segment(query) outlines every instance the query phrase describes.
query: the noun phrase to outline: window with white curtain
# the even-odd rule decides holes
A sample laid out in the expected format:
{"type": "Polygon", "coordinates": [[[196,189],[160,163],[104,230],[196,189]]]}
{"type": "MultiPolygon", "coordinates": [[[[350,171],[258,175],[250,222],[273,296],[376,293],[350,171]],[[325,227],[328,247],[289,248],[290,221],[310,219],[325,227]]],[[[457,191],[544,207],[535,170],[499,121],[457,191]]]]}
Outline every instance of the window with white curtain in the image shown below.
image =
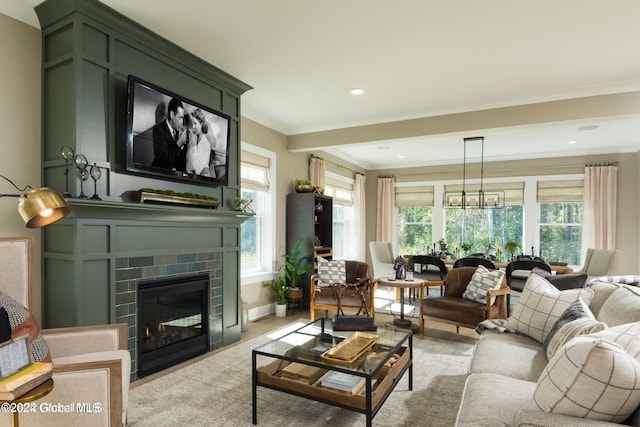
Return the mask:
{"type": "Polygon", "coordinates": [[[396,218],[397,216],[396,233],[397,241],[395,246],[400,254],[409,255],[430,254],[433,249],[431,245],[433,233],[433,221],[434,187],[431,185],[419,185],[396,183],[395,192],[396,218]]]}
{"type": "Polygon", "coordinates": [[[270,178],[275,172],[275,153],[246,143],[242,142],[240,173],[241,183],[241,197],[253,201],[251,207],[255,215],[245,220],[241,226],[241,241],[240,245],[241,263],[241,278],[243,282],[252,282],[271,278],[272,263],[274,251],[273,245],[275,240],[273,219],[275,215],[274,208],[274,190],[270,184],[270,178]]]}
{"type": "Polygon", "coordinates": [[[333,259],[354,259],[356,251],[355,242],[355,229],[353,201],[354,183],[354,179],[330,172],[326,172],[325,189],[324,194],[333,198],[333,259]]]}
{"type": "Polygon", "coordinates": [[[537,181],[536,199],[538,204],[538,239],[540,247],[540,255],[547,261],[557,261],[566,262],[570,265],[575,266],[581,265],[582,220],[583,216],[583,180],[557,180],[553,181],[537,181]]]}

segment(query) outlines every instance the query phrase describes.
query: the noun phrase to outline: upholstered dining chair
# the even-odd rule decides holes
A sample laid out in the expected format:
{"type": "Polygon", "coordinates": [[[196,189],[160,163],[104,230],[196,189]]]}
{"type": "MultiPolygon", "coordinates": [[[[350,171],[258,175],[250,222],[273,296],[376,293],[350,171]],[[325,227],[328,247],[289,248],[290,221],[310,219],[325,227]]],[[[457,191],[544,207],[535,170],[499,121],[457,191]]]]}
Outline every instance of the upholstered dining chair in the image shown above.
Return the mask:
{"type": "Polygon", "coordinates": [[[369,265],[363,261],[345,260],[345,283],[339,283],[319,284],[320,274],[313,274],[310,279],[310,319],[314,322],[316,315],[316,310],[324,310],[327,318],[329,310],[335,310],[337,314],[346,311],[364,314],[369,313],[375,323],[375,307],[374,300],[376,285],[376,280],[369,274],[369,265]]]}
{"type": "MultiPolygon", "coordinates": [[[[81,426],[88,425],[121,426],[126,424],[131,362],[127,341],[128,336],[126,323],[105,325],[87,326],[39,330],[49,350],[53,364],[53,388],[51,392],[38,400],[37,405],[48,404],[54,405],[87,402],[100,405],[101,411],[88,413],[72,412],[48,412],[36,411],[28,413],[20,413],[21,425],[52,425],[81,426]]],[[[31,308],[32,274],[32,256],[33,237],[0,238],[0,290],[11,299],[11,304],[17,303],[27,309],[31,308]]],[[[0,425],[10,425],[8,413],[0,413],[0,425]]],[[[31,330],[37,333],[39,328],[35,321],[31,330]]]]}
{"type": "Polygon", "coordinates": [[[480,264],[489,269],[495,270],[496,268],[494,263],[488,259],[470,256],[466,257],[457,259],[454,263],[453,268],[468,267],[478,267],[480,264]]]}
{"type": "Polygon", "coordinates": [[[373,271],[373,276],[377,278],[382,277],[387,277],[389,271],[394,269],[394,264],[395,258],[393,254],[391,242],[373,241],[369,243],[369,247],[373,271]]]}
{"type": "Polygon", "coordinates": [[[474,329],[482,321],[488,319],[507,319],[507,303],[506,296],[511,292],[503,275],[499,288],[487,292],[486,303],[476,302],[462,297],[477,269],[476,267],[460,267],[449,270],[444,287],[444,296],[440,297],[425,298],[421,294],[420,315],[420,332],[424,334],[425,322],[425,317],[433,317],[442,322],[455,325],[457,333],[460,326],[474,329]]]}
{"type": "MultiPolygon", "coordinates": [[[[417,279],[431,281],[445,281],[448,270],[444,262],[438,257],[427,255],[414,255],[409,258],[409,265],[414,274],[414,278],[417,279]]],[[[429,296],[429,286],[425,287],[426,295],[429,296]]],[[[440,296],[443,295],[443,286],[438,286],[440,289],[440,296]]]]}
{"type": "Polygon", "coordinates": [[[505,271],[507,283],[511,290],[522,291],[531,270],[538,268],[544,270],[550,274],[551,274],[551,267],[547,264],[543,262],[531,260],[516,260],[507,264],[505,271]]]}
{"type": "Polygon", "coordinates": [[[576,273],[585,273],[588,277],[601,276],[611,276],[619,274],[619,268],[623,251],[617,250],[612,250],[588,248],[586,254],[585,261],[582,268],[576,273]]]}

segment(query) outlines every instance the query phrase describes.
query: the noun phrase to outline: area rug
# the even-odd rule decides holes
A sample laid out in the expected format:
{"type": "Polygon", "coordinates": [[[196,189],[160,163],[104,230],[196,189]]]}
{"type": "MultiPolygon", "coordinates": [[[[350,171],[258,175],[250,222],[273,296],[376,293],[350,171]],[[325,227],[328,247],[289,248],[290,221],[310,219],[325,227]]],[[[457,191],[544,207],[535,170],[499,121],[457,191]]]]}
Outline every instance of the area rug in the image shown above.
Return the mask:
{"type": "MultiPolygon", "coordinates": [[[[283,332],[279,330],[271,334],[252,339],[215,353],[195,363],[130,389],[128,414],[129,426],[252,426],[251,350],[283,332]]],[[[473,339],[452,334],[452,340],[430,337],[427,329],[427,337],[414,336],[414,351],[413,391],[408,390],[407,371],[373,420],[373,426],[450,426],[454,424],[474,344],[473,339]]],[[[365,424],[365,415],[276,391],[258,387],[258,426],[361,426],[365,424]]]]}

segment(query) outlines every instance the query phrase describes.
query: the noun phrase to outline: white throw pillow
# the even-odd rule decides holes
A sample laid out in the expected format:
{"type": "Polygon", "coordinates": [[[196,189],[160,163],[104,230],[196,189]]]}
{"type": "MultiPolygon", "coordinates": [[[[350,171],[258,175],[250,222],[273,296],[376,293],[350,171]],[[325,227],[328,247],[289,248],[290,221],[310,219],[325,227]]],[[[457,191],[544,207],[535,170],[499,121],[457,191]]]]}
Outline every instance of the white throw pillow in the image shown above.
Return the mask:
{"type": "Polygon", "coordinates": [[[507,322],[507,326],[536,340],[543,343],[556,322],[571,303],[580,298],[588,305],[593,297],[593,291],[587,288],[573,289],[561,291],[551,284],[545,279],[535,274],[530,274],[524,287],[520,298],[507,322]]]}
{"type": "Polygon", "coordinates": [[[346,273],[345,260],[327,260],[321,257],[317,258],[319,279],[319,287],[328,286],[332,286],[338,283],[346,284],[346,273]]]}
{"type": "Polygon", "coordinates": [[[590,334],[589,337],[606,339],[617,344],[640,363],[640,322],[634,322],[613,327],[594,333],[590,334]]]}
{"type": "MultiPolygon", "coordinates": [[[[487,292],[490,290],[495,290],[500,288],[504,277],[505,272],[501,270],[490,271],[482,265],[478,266],[464,292],[462,298],[484,304],[487,304],[487,292]]],[[[494,304],[492,300],[490,304],[494,304]]]]}
{"type": "Polygon", "coordinates": [[[589,419],[620,423],[626,420],[640,404],[640,363],[616,344],[604,339],[581,336],[573,339],[559,350],[549,362],[538,380],[533,399],[531,409],[589,419]]]}

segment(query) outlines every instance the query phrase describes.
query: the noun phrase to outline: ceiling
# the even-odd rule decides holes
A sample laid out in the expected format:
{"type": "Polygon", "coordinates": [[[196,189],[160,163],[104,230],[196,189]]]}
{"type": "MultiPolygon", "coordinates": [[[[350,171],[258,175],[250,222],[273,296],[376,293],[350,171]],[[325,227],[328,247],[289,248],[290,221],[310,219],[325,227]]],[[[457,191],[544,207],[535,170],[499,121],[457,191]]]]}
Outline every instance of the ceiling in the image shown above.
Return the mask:
{"type": "MultiPolygon", "coordinates": [[[[640,6],[638,0],[618,0],[614,3],[597,0],[539,0],[534,2],[453,0],[348,0],[303,1],[299,0],[189,0],[182,2],[163,0],[102,0],[105,4],[254,87],[242,97],[242,115],[285,134],[295,135],[389,122],[592,96],[640,91],[640,27],[637,22],[640,6]],[[352,88],[364,88],[365,94],[356,97],[349,93],[352,88]]],[[[640,104],[631,114],[578,117],[571,120],[484,129],[480,127],[437,134],[345,141],[338,145],[314,147],[313,153],[323,150],[369,169],[379,169],[462,162],[463,137],[485,135],[485,160],[494,160],[640,151],[640,104]],[[596,130],[577,130],[586,126],[597,126],[596,130]],[[442,150],[443,144],[451,144],[452,149],[442,150]]],[[[41,0],[0,0],[0,12],[39,27],[34,8],[41,0]]]]}

